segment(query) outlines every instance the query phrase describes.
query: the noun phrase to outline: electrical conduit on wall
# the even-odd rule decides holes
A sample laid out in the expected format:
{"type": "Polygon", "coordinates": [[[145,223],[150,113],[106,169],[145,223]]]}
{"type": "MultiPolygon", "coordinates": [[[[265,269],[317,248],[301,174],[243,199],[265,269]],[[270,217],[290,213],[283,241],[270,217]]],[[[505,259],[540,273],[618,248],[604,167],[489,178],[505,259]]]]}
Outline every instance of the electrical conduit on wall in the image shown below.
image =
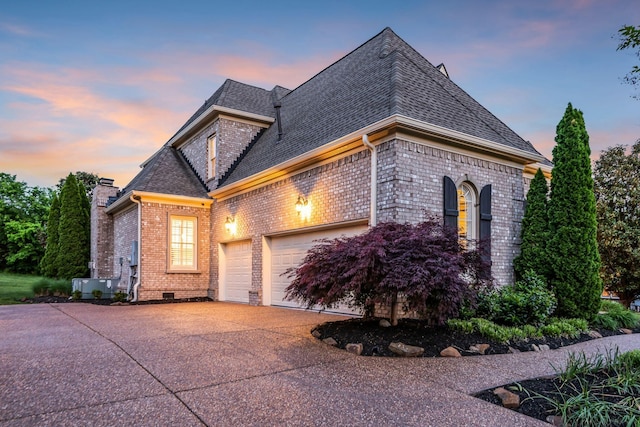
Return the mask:
{"type": "Polygon", "coordinates": [[[138,247],[137,254],[137,267],[136,281],[133,287],[133,297],[131,302],[138,302],[138,291],[140,286],[141,278],[141,214],[141,201],[132,194],[130,197],[130,200],[138,205],[137,226],[137,240],[138,247]]]}

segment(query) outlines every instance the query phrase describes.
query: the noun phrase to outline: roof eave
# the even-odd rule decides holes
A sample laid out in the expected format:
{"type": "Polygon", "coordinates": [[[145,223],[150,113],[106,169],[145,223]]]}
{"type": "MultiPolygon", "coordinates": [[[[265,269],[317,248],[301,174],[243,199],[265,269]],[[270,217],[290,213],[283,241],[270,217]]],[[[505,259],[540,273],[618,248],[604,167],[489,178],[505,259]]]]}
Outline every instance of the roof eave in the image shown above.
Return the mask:
{"type": "MultiPolygon", "coordinates": [[[[365,134],[370,135],[387,132],[394,127],[400,127],[414,132],[449,141],[478,151],[487,152],[523,164],[535,163],[544,160],[544,156],[493,142],[488,140],[438,126],[402,115],[395,114],[328,143],[322,146],[295,157],[265,170],[225,186],[220,187],[208,193],[210,197],[217,199],[224,199],[274,180],[306,167],[314,163],[349,151],[357,147],[362,147],[361,137],[365,134]]],[[[383,140],[378,139],[378,143],[383,140]]]]}
{"type": "Polygon", "coordinates": [[[236,117],[270,125],[276,120],[271,117],[217,105],[213,104],[192,122],[169,140],[165,145],[176,146],[182,142],[206,123],[213,121],[215,117],[221,114],[225,114],[234,117],[236,117]]]}
{"type": "Polygon", "coordinates": [[[137,198],[141,200],[184,206],[203,207],[210,207],[213,202],[213,200],[209,198],[178,195],[159,193],[132,190],[126,193],[105,209],[106,214],[114,214],[125,209],[128,205],[133,204],[132,198],[137,198]]]}

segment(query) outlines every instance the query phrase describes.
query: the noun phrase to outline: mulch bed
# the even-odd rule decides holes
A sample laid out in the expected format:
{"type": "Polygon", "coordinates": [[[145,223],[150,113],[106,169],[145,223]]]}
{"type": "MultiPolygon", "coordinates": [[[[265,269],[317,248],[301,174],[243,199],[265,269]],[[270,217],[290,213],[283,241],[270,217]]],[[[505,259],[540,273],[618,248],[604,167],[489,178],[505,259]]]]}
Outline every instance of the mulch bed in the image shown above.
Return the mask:
{"type": "MultiPolygon", "coordinates": [[[[87,303],[97,305],[115,305],[113,299],[101,299],[79,300],[73,300],[68,297],[48,296],[38,296],[40,297],[26,298],[20,301],[27,304],[44,303],[87,303]]],[[[160,304],[188,302],[197,302],[212,301],[212,299],[204,297],[200,297],[196,298],[176,299],[153,300],[151,301],[143,301],[132,303],[128,302],[120,304],[122,305],[137,305],[160,304]]]]}
{"type": "MultiPolygon", "coordinates": [[[[533,351],[532,344],[540,345],[545,344],[554,349],[594,339],[589,335],[584,333],[575,338],[553,337],[534,339],[506,344],[494,342],[477,333],[465,334],[451,329],[446,326],[434,327],[421,320],[400,319],[397,327],[381,327],[379,323],[380,319],[350,319],[345,321],[330,322],[319,325],[314,328],[319,339],[333,338],[337,343],[337,347],[343,348],[350,343],[363,343],[363,356],[397,356],[388,349],[389,343],[398,341],[409,345],[418,346],[426,349],[421,357],[440,357],[440,351],[450,346],[455,347],[464,356],[476,356],[478,352],[468,351],[471,346],[479,344],[489,344],[490,348],[484,354],[503,354],[516,351],[533,351]]],[[[515,410],[525,415],[545,421],[553,412],[553,406],[549,401],[541,398],[533,399],[528,397],[535,395],[554,397],[561,386],[565,390],[570,389],[571,385],[577,386],[574,381],[564,385],[555,377],[528,380],[503,386],[508,390],[520,396],[521,405],[515,410]]],[[[493,392],[494,388],[476,394],[475,397],[502,406],[501,400],[493,392]]],[[[603,336],[622,335],[621,331],[597,330],[603,336]]],[[[636,328],[632,332],[640,334],[640,328],[636,328]]],[[[593,375],[594,382],[599,380],[593,375]]]]}
{"type": "MultiPolygon", "coordinates": [[[[532,344],[538,345],[547,345],[553,349],[594,339],[585,332],[576,338],[560,337],[550,337],[539,339],[533,339],[505,344],[491,341],[478,333],[466,334],[451,329],[446,326],[429,326],[425,321],[410,319],[399,319],[398,326],[385,328],[378,325],[381,319],[351,319],[343,321],[330,322],[319,325],[314,329],[320,334],[318,339],[332,338],[338,343],[337,347],[344,349],[348,343],[363,343],[362,356],[397,356],[387,348],[391,342],[401,342],[409,345],[421,347],[425,349],[422,357],[439,357],[442,350],[450,346],[454,347],[465,357],[479,354],[468,349],[472,346],[479,344],[489,344],[490,348],[484,354],[504,354],[514,351],[532,351],[532,344]]],[[[598,330],[602,336],[607,336],[619,334],[619,332],[607,330],[598,330]]]]}

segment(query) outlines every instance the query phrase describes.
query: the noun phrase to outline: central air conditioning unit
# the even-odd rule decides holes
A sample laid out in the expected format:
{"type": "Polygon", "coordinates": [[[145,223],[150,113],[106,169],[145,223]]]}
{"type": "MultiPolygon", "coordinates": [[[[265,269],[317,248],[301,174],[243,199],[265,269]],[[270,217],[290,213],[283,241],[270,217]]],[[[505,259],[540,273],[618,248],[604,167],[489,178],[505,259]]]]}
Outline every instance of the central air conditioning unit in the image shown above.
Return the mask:
{"type": "Polygon", "coordinates": [[[95,290],[101,290],[103,299],[109,299],[113,298],[116,292],[122,292],[123,290],[119,289],[118,286],[120,282],[120,278],[99,279],[83,278],[74,278],[72,281],[72,287],[73,291],[81,291],[81,299],[93,299],[95,298],[92,292],[95,290]]]}

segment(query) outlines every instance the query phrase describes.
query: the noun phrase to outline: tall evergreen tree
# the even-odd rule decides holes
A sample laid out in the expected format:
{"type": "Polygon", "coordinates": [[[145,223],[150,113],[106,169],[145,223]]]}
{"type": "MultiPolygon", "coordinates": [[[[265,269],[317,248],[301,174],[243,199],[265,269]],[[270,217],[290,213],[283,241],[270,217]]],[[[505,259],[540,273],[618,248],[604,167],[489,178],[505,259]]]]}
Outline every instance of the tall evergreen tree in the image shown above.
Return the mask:
{"type": "Polygon", "coordinates": [[[527,271],[533,271],[538,275],[545,278],[549,276],[549,268],[546,247],[549,236],[548,209],[548,187],[546,179],[541,169],[538,169],[527,194],[527,201],[526,208],[522,224],[521,236],[522,242],[520,255],[514,261],[514,267],[517,280],[521,280],[527,271]]]}
{"type": "Polygon", "coordinates": [[[595,162],[594,176],[598,222],[598,241],[602,262],[601,276],[608,290],[616,292],[623,304],[628,307],[630,303],[640,295],[640,139],[632,147],[628,155],[626,146],[611,147],[601,153],[599,160],[595,162]]]}
{"type": "Polygon", "coordinates": [[[554,166],[549,205],[549,222],[550,238],[547,246],[551,270],[550,277],[550,285],[555,293],[558,301],[558,314],[571,317],[591,318],[598,312],[602,287],[599,272],[601,263],[597,245],[597,233],[596,208],[590,158],[589,139],[582,112],[574,108],[569,104],[562,119],[557,126],[556,146],[553,150],[553,158],[554,166]]]}
{"type": "Polygon", "coordinates": [[[40,264],[41,273],[48,277],[57,277],[57,258],[59,238],[60,206],[59,196],[55,193],[54,195],[50,209],[46,230],[47,232],[47,238],[45,252],[40,264]]]}
{"type": "Polygon", "coordinates": [[[76,277],[85,277],[88,271],[89,251],[88,239],[87,238],[86,215],[79,189],[77,180],[73,174],[69,174],[61,191],[60,198],[59,248],[56,259],[58,277],[64,279],[70,279],[76,277]]]}

